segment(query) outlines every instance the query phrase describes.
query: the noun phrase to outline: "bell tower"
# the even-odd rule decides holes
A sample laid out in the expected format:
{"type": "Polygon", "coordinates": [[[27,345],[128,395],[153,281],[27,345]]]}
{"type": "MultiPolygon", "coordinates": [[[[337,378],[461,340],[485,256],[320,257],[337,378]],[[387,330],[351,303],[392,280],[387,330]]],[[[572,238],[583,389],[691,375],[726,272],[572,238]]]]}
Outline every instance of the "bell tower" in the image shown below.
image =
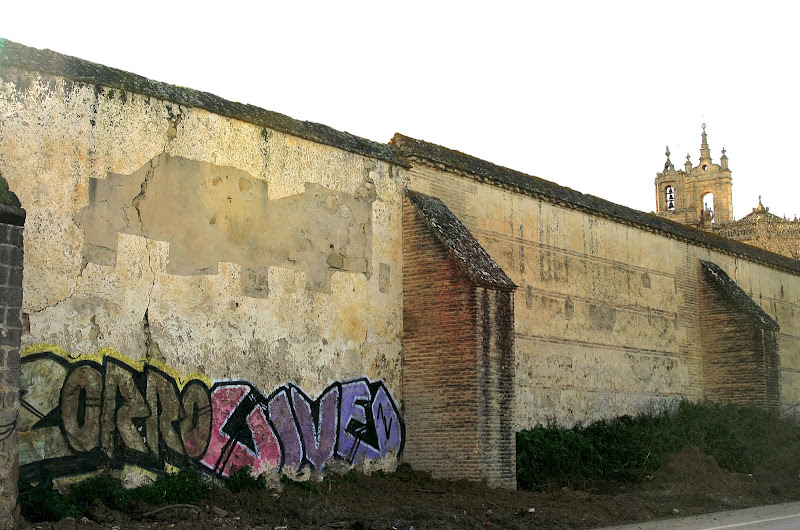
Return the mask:
{"type": "Polygon", "coordinates": [[[670,159],[671,154],[668,146],[665,153],[667,157],[663,172],[658,173],[655,180],[657,215],[685,224],[709,230],[733,222],[732,195],[732,180],[725,149],[723,148],[719,164],[713,163],[705,129],[707,125],[703,124],[701,137],[700,158],[696,167],[692,164],[690,155],[687,154],[683,169],[676,169],[670,159]]]}

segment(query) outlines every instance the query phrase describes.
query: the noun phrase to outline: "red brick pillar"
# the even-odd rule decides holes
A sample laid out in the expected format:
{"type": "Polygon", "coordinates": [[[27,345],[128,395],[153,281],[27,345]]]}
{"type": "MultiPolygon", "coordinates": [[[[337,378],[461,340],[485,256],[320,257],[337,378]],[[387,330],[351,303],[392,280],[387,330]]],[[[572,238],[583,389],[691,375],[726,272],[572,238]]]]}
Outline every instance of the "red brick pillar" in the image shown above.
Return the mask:
{"type": "Polygon", "coordinates": [[[712,400],[755,405],[777,412],[780,399],[780,361],[777,342],[778,324],[759,306],[715,263],[703,261],[701,265],[703,276],[700,295],[704,388],[706,397],[712,400]]]}
{"type": "Polygon", "coordinates": [[[403,402],[406,433],[404,460],[416,468],[430,471],[435,478],[483,480],[494,486],[515,487],[513,292],[516,286],[440,200],[409,192],[409,200],[404,201],[403,220],[404,322],[403,402]]]}

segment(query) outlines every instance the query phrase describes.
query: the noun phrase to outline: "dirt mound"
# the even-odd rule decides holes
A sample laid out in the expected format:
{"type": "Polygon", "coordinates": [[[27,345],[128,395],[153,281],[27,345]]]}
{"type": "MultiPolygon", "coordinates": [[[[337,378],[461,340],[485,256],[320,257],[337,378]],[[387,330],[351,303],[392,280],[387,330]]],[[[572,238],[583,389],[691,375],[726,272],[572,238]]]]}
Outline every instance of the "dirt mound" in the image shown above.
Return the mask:
{"type": "Polygon", "coordinates": [[[582,491],[563,487],[544,492],[513,491],[490,488],[483,484],[463,481],[453,482],[432,479],[429,474],[402,468],[393,474],[343,475],[321,482],[284,484],[280,490],[247,490],[236,495],[217,487],[198,505],[159,509],[133,504],[123,511],[94,510],[101,515],[92,520],[37,524],[35,528],[114,528],[118,529],[155,528],[218,530],[230,528],[289,529],[349,528],[358,529],[399,529],[530,528],[590,528],[739,508],[798,499],[798,480],[800,449],[765,468],[756,477],[728,472],[718,466],[715,460],[691,446],[671,456],[662,468],[638,484],[584,484],[582,491]],[[784,465],[775,483],[771,482],[777,469],[784,465]]]}
{"type": "Polygon", "coordinates": [[[706,490],[705,491],[737,489],[741,488],[751,489],[754,484],[752,476],[738,474],[722,469],[713,457],[705,454],[693,445],[688,445],[678,453],[670,455],[664,465],[653,475],[653,479],[649,483],[650,487],[667,489],[677,485],[684,489],[706,490]]]}
{"type": "Polygon", "coordinates": [[[800,498],[800,443],[796,443],[787,449],[782,451],[773,459],[766,462],[754,470],[753,475],[758,482],[769,484],[770,492],[775,495],[796,498],[800,498]]]}
{"type": "Polygon", "coordinates": [[[640,495],[657,497],[661,499],[657,513],[668,515],[676,510],[682,515],[702,513],[713,511],[736,509],[780,500],[768,488],[754,479],[753,475],[730,472],[720,467],[714,458],[701,452],[697,447],[689,445],[678,453],[670,456],[662,467],[654,473],[652,477],[645,477],[640,489],[640,495]]]}

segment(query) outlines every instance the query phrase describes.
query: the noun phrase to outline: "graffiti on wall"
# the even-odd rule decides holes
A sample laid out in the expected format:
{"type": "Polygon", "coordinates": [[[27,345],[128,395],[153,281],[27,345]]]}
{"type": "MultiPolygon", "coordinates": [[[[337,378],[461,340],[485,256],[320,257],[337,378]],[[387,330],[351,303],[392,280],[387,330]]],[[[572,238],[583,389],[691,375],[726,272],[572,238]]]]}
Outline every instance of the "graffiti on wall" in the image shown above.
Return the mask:
{"type": "Polygon", "coordinates": [[[401,454],[404,442],[404,427],[397,405],[383,382],[362,378],[332,383],[314,400],[294,384],[283,385],[266,395],[247,381],[211,381],[201,373],[182,377],[166,365],[155,361],[136,362],[110,349],[75,357],[53,345],[39,345],[22,351],[21,410],[19,427],[20,477],[31,482],[46,476],[71,476],[97,470],[134,465],[158,471],[169,465],[179,467],[196,466],[226,478],[235,469],[250,465],[256,473],[269,472],[295,474],[307,469],[323,471],[330,462],[340,461],[352,466],[401,454]]]}

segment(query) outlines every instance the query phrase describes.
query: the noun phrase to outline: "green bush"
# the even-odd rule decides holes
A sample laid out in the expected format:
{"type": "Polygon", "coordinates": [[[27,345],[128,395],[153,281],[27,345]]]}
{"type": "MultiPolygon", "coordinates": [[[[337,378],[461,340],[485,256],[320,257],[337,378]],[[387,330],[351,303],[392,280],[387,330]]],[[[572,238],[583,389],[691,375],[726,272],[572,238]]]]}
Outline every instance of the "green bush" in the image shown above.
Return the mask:
{"type": "Polygon", "coordinates": [[[107,474],[101,474],[74,484],[70,487],[66,496],[70,501],[84,509],[90,505],[93,500],[97,499],[105,505],[111,508],[117,508],[126,504],[130,498],[131,491],[125,490],[120,479],[107,474]]]}
{"type": "Polygon", "coordinates": [[[79,518],[83,515],[85,508],[76,505],[68,498],[55,489],[52,479],[46,479],[35,485],[24,482],[19,483],[18,500],[22,515],[29,521],[33,523],[48,521],[57,521],[67,517],[79,518]]]}
{"type": "Polygon", "coordinates": [[[225,487],[233,493],[235,494],[248,489],[266,489],[266,478],[264,474],[258,475],[257,477],[252,474],[252,468],[249,466],[245,466],[234,471],[230,476],[225,483],[225,487]]]}
{"type": "Polygon", "coordinates": [[[634,417],[624,416],[611,420],[602,420],[589,425],[566,428],[553,424],[517,432],[517,477],[520,488],[532,488],[555,479],[577,482],[588,479],[598,480],[636,481],[662,465],[669,454],[678,452],[687,445],[694,445],[704,452],[714,457],[721,467],[732,471],[751,473],[755,466],[774,456],[783,448],[800,440],[800,428],[795,424],[756,407],[706,402],[695,403],[682,400],[673,411],[634,417]]]}

